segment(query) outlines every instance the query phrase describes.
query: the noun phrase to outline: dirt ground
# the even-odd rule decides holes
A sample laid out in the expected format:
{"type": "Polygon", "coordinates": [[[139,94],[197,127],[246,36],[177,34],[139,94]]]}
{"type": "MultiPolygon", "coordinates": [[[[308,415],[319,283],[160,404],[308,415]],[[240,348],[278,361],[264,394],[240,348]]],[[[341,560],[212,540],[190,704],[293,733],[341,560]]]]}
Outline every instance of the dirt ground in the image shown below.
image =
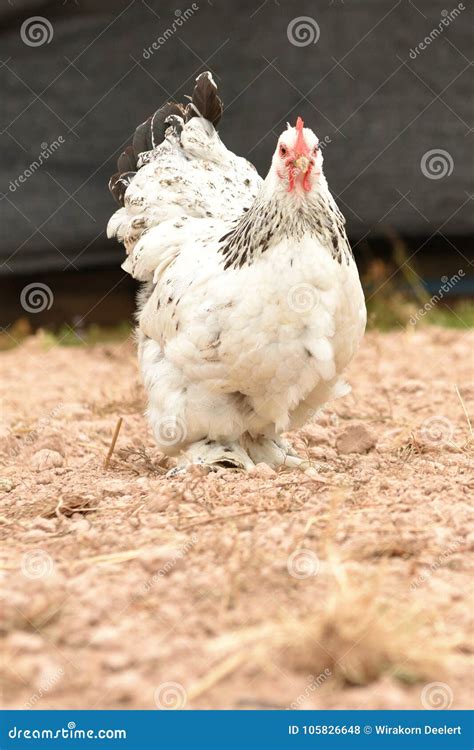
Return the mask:
{"type": "Polygon", "coordinates": [[[0,356],[3,426],[0,433],[0,526],[2,530],[1,679],[5,708],[56,708],[466,708],[471,702],[469,670],[472,665],[472,555],[474,539],[469,506],[474,487],[471,434],[467,414],[473,410],[472,339],[469,333],[437,328],[388,333],[370,332],[348,374],[353,393],[331,405],[291,438],[312,464],[311,472],[272,470],[260,464],[248,475],[223,470],[207,475],[197,468],[183,477],[166,478],[167,464],[156,449],[143,414],[144,401],[132,342],[91,347],[49,348],[42,333],[0,356]],[[119,416],[123,422],[110,463],[103,466],[119,416]]]}

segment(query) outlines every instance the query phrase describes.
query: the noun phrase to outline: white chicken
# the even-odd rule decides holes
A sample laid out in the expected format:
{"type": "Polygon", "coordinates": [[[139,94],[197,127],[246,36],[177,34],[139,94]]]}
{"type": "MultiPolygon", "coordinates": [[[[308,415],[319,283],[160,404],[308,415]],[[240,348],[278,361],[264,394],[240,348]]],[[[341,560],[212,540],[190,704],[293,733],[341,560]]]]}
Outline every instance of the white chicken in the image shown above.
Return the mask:
{"type": "Polygon", "coordinates": [[[322,171],[323,158],[316,135],[298,119],[295,127],[289,126],[279,138],[268,175],[263,182],[250,162],[233,154],[222,143],[215,128],[223,111],[211,73],[198,76],[190,105],[168,104],[137,129],[133,145],[118,159],[119,172],[111,179],[110,188],[122,206],[110,219],[108,233],[124,242],[128,255],[122,268],[146,284],[139,296],[138,324],[139,360],[148,399],[147,413],[158,447],[167,455],[178,456],[178,471],[193,463],[249,469],[261,461],[273,466],[299,467],[304,461],[280,435],[302,425],[330,400],[349,391],[341,376],[359,346],[365,328],[366,312],[359,276],[345,232],[343,216],[335,204],[322,171]]]}

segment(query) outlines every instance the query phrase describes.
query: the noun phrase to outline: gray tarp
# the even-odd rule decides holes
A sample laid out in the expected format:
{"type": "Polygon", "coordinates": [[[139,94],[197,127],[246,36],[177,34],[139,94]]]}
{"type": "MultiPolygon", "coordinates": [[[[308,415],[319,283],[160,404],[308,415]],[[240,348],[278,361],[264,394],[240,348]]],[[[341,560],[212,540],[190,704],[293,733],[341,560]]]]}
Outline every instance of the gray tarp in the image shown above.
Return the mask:
{"type": "Polygon", "coordinates": [[[327,144],[325,151],[326,175],[347,218],[352,238],[380,234],[388,224],[404,235],[428,236],[440,227],[444,235],[472,234],[474,218],[468,195],[471,171],[472,75],[467,63],[472,51],[472,20],[468,0],[464,10],[443,0],[357,0],[313,2],[200,0],[195,4],[180,0],[178,6],[147,0],[121,2],[2,0],[0,129],[2,133],[0,266],[3,273],[79,267],[118,262],[117,249],[104,240],[104,228],[114,205],[106,187],[119,151],[129,141],[135,126],[170,97],[179,99],[191,91],[195,75],[208,67],[214,71],[227,107],[220,132],[228,147],[253,160],[262,174],[267,170],[276,139],[288,119],[291,123],[299,113],[327,144]],[[440,179],[428,179],[419,165],[425,153],[441,149],[446,153],[437,167],[453,172],[440,179]],[[51,37],[41,45],[33,46],[23,22],[38,15],[50,22],[39,32],[51,37]]]}

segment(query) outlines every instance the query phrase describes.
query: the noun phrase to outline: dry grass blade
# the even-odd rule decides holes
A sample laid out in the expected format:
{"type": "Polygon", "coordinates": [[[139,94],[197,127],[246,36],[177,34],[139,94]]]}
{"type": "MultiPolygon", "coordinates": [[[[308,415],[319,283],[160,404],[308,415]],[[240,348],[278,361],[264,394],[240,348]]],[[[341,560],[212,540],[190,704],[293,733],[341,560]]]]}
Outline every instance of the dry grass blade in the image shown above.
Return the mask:
{"type": "Polygon", "coordinates": [[[213,652],[231,651],[234,656],[245,655],[246,659],[266,663],[269,658],[281,660],[284,668],[307,674],[320,674],[327,670],[342,685],[368,685],[388,673],[402,682],[415,683],[434,678],[441,673],[448,673],[456,658],[456,643],[438,632],[431,618],[414,607],[384,598],[376,581],[359,581],[355,589],[354,582],[340,564],[335,564],[342,569],[334,572],[333,592],[322,608],[310,616],[285,618],[280,621],[225,634],[216,639],[210,647],[213,652]]]}
{"type": "Polygon", "coordinates": [[[123,418],[119,416],[114,432],[109,450],[104,462],[104,468],[108,468],[109,463],[115,447],[123,420],[123,418]]]}
{"type": "Polygon", "coordinates": [[[470,437],[471,440],[474,436],[472,426],[466,407],[463,399],[460,393],[458,386],[456,384],[455,388],[456,392],[461,404],[462,409],[467,421],[470,437]]]}
{"type": "Polygon", "coordinates": [[[158,459],[153,459],[149,454],[145,446],[143,445],[137,447],[126,447],[117,451],[118,461],[114,461],[114,465],[118,470],[131,471],[138,476],[142,476],[144,471],[148,474],[156,476],[161,476],[167,472],[167,468],[161,464],[166,461],[166,457],[162,456],[158,459]]]}
{"type": "Polygon", "coordinates": [[[108,554],[104,554],[80,559],[80,563],[103,564],[115,564],[125,562],[139,557],[144,551],[144,549],[135,549],[122,551],[108,554]]]}

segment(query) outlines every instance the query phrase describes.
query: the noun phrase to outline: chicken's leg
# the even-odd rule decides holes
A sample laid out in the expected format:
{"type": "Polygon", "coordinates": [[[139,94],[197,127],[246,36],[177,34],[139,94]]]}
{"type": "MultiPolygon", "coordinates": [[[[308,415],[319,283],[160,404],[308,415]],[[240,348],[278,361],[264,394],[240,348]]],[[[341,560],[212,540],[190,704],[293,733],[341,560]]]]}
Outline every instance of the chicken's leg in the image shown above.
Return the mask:
{"type": "Polygon", "coordinates": [[[289,443],[276,436],[261,435],[253,438],[249,433],[245,433],[241,439],[241,444],[255,464],[260,463],[265,463],[274,468],[285,466],[289,468],[300,468],[304,469],[310,467],[310,463],[308,459],[298,456],[289,443]]]}
{"type": "Polygon", "coordinates": [[[210,469],[225,468],[243,470],[248,470],[255,465],[247,453],[238,442],[221,442],[207,439],[199,441],[189,445],[179,457],[177,467],[169,472],[169,475],[174,475],[178,473],[183,473],[190,465],[201,465],[210,469]]]}

